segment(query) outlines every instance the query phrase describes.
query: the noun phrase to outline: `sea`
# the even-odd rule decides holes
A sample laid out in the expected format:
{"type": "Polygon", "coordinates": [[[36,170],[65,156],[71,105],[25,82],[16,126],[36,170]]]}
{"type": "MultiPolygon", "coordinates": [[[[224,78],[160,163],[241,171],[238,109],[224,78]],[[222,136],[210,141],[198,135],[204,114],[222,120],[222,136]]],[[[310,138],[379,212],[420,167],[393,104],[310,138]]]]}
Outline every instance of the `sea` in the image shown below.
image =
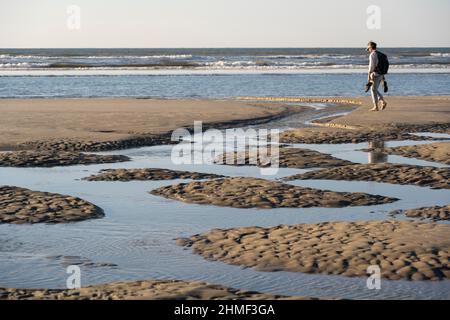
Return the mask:
{"type": "MultiPolygon", "coordinates": [[[[363,96],[369,54],[362,48],[217,48],[129,49],[0,49],[0,98],[119,97],[158,98],[226,98],[242,96],[363,96]]],[[[450,48],[381,48],[380,50],[388,55],[391,66],[387,78],[391,95],[450,95],[450,48]]]]}

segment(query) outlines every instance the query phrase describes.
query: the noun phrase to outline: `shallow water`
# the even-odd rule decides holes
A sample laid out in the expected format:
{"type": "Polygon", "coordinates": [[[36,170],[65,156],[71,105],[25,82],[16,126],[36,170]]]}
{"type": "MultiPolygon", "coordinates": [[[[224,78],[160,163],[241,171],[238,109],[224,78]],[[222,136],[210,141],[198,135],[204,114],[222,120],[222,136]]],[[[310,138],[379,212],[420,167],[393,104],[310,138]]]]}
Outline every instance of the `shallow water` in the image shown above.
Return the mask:
{"type": "MultiPolygon", "coordinates": [[[[270,226],[280,224],[313,223],[327,221],[380,220],[390,218],[388,212],[392,210],[447,204],[450,197],[450,190],[433,190],[429,188],[378,183],[316,180],[289,182],[296,185],[342,191],[355,191],[397,197],[400,201],[383,205],[343,208],[269,209],[242,209],[188,204],[151,195],[148,191],[163,186],[188,180],[131,182],[90,182],[79,179],[95,173],[104,168],[131,168],[154,167],[215,173],[233,176],[250,176],[276,179],[307,170],[281,169],[275,176],[262,176],[259,168],[246,166],[202,165],[174,165],[170,160],[172,146],[157,146],[111,152],[130,156],[132,161],[124,163],[52,168],[0,168],[1,183],[43,191],[74,195],[92,202],[103,208],[106,215],[103,219],[91,220],[71,224],[0,225],[0,287],[64,287],[67,275],[65,271],[68,262],[87,259],[95,263],[106,263],[118,265],[81,265],[83,285],[123,280],[133,280],[151,278],[172,278],[188,280],[201,280],[233,287],[281,294],[326,297],[357,298],[436,299],[450,298],[450,281],[416,282],[382,280],[382,290],[366,289],[366,278],[350,278],[339,276],[315,275],[287,272],[261,272],[206,260],[175,244],[174,238],[188,236],[215,228],[227,228],[241,226],[270,226]]],[[[336,145],[295,145],[333,154],[337,157],[363,163],[367,163],[368,153],[357,150],[368,146],[363,143],[336,145]]],[[[388,156],[388,162],[439,165],[412,159],[388,156]]],[[[388,146],[413,144],[430,142],[399,141],[387,142],[388,146]]]]}

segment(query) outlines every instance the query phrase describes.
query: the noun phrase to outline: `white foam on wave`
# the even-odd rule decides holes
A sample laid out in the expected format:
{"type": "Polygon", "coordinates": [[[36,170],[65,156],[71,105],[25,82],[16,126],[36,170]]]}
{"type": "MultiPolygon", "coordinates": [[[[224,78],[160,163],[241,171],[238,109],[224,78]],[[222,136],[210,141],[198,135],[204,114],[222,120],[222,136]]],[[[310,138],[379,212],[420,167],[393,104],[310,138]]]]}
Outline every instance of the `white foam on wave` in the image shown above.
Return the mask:
{"type": "Polygon", "coordinates": [[[28,62],[21,62],[17,63],[0,63],[0,68],[11,68],[22,67],[26,67],[30,65],[28,62]]]}
{"type": "Polygon", "coordinates": [[[189,54],[179,54],[177,55],[121,55],[97,56],[65,56],[59,57],[62,58],[72,58],[79,59],[77,58],[86,59],[94,59],[92,60],[99,59],[188,59],[193,57],[193,55],[189,54]]]}
{"type": "Polygon", "coordinates": [[[20,55],[4,54],[0,54],[0,59],[35,59],[39,60],[46,59],[94,59],[92,60],[101,59],[186,59],[194,57],[190,54],[166,55],[88,55],[56,55],[52,56],[42,55],[20,55]]]}
{"type": "Polygon", "coordinates": [[[450,53],[430,53],[430,56],[441,57],[450,57],[450,53]]]}

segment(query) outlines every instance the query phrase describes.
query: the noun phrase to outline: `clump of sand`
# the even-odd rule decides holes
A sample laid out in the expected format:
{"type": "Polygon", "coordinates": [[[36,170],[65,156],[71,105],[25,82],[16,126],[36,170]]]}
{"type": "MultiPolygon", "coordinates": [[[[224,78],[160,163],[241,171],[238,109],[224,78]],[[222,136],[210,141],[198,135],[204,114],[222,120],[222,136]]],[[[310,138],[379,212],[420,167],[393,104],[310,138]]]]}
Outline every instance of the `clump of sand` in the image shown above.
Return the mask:
{"type": "Polygon", "coordinates": [[[394,280],[400,279],[413,280],[437,280],[450,278],[450,225],[404,221],[363,221],[361,222],[328,222],[313,224],[281,225],[267,228],[259,227],[244,227],[228,229],[214,229],[206,233],[177,239],[177,244],[193,248],[193,252],[209,260],[216,260],[235,265],[254,268],[261,271],[288,271],[310,273],[319,273],[349,276],[366,276],[369,265],[376,265],[380,267],[382,277],[394,280]]]}
{"type": "Polygon", "coordinates": [[[396,201],[398,199],[363,193],[338,192],[301,187],[291,185],[262,179],[246,177],[231,177],[220,179],[186,183],[176,184],[159,188],[151,191],[151,194],[189,203],[204,204],[233,207],[238,208],[295,208],[318,207],[333,207],[362,206],[389,203],[396,201]]]}
{"type": "Polygon", "coordinates": [[[438,162],[450,165],[450,142],[438,142],[440,143],[435,143],[419,145],[403,146],[389,148],[385,148],[384,151],[390,154],[393,154],[411,158],[415,158],[423,160],[438,162]]]}
{"type": "Polygon", "coordinates": [[[450,220],[450,205],[446,205],[444,206],[440,206],[424,207],[412,209],[402,210],[395,210],[390,212],[391,215],[403,214],[407,216],[407,217],[425,219],[430,219],[435,221],[439,221],[450,220]]]}
{"type": "Polygon", "coordinates": [[[93,181],[128,181],[139,180],[141,181],[156,180],[191,179],[195,180],[206,179],[211,179],[224,177],[220,175],[176,170],[153,168],[145,168],[141,169],[107,169],[101,170],[99,174],[94,175],[84,178],[84,180],[93,181]]]}
{"type": "Polygon", "coordinates": [[[286,168],[296,168],[301,169],[321,167],[330,167],[354,164],[350,161],[336,158],[331,155],[312,150],[299,148],[287,148],[283,147],[278,150],[278,154],[272,152],[272,148],[260,148],[251,150],[227,153],[220,155],[215,162],[219,164],[236,165],[255,165],[263,167],[270,166],[270,162],[272,155],[275,161],[276,160],[279,167],[286,168]]]}
{"type": "Polygon", "coordinates": [[[89,154],[78,152],[74,152],[51,150],[44,151],[19,151],[0,153],[0,166],[7,167],[51,167],[60,166],[83,165],[107,163],[123,162],[131,160],[127,156],[119,155],[105,155],[89,154]]]}
{"type": "Polygon", "coordinates": [[[10,223],[14,224],[33,223],[60,223],[78,221],[87,219],[104,217],[104,213],[102,209],[89,202],[79,198],[70,196],[53,193],[34,191],[23,188],[8,186],[0,187],[0,223],[10,223]]]}
{"type": "Polygon", "coordinates": [[[407,140],[434,140],[430,137],[413,135],[407,132],[400,130],[391,128],[391,129],[382,128],[378,130],[356,129],[350,129],[330,127],[314,127],[312,128],[300,128],[287,130],[281,133],[279,139],[281,143],[293,143],[316,144],[331,144],[354,143],[359,143],[369,141],[407,140]]]}
{"type": "Polygon", "coordinates": [[[450,189],[450,168],[443,168],[429,167],[400,164],[381,163],[379,164],[358,164],[324,169],[298,174],[285,178],[286,181],[301,179],[303,180],[314,179],[357,181],[370,181],[406,185],[413,185],[429,187],[436,189],[450,189]]]}
{"type": "Polygon", "coordinates": [[[240,290],[207,283],[198,281],[162,280],[142,280],[144,281],[122,282],[115,282],[107,284],[96,285],[75,289],[32,289],[0,288],[0,300],[20,300],[24,299],[29,300],[83,300],[87,299],[94,300],[126,300],[130,299],[137,300],[239,300],[267,300],[290,299],[306,300],[313,298],[303,297],[292,297],[240,290]]]}

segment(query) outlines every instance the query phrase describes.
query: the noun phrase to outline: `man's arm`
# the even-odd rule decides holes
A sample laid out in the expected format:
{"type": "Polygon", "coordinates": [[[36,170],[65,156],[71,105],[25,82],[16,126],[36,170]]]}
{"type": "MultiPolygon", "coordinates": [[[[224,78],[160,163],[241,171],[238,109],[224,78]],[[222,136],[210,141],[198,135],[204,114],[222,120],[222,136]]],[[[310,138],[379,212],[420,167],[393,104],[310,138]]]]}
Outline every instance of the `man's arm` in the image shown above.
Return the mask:
{"type": "Polygon", "coordinates": [[[370,74],[376,71],[375,70],[375,69],[378,63],[378,58],[376,52],[377,51],[375,51],[371,53],[369,57],[369,63],[368,76],[370,79],[370,74]]]}

